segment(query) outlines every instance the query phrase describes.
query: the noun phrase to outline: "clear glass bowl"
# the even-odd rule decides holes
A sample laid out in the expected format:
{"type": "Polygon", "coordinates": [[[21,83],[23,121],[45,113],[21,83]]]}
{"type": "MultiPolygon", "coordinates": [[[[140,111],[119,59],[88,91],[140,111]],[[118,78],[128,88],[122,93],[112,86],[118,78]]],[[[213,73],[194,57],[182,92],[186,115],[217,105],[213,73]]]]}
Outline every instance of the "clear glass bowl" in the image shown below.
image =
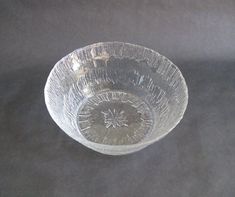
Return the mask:
{"type": "Polygon", "coordinates": [[[48,77],[44,91],[46,105],[51,116],[61,129],[71,137],[87,147],[104,154],[117,155],[132,153],[145,147],[160,139],[172,130],[179,122],[182,118],[187,106],[188,98],[188,93],[185,81],[179,69],[167,58],[152,50],[141,46],[126,43],[116,42],[106,42],[102,43],[96,43],[74,51],[63,58],[54,66],[48,77]]]}

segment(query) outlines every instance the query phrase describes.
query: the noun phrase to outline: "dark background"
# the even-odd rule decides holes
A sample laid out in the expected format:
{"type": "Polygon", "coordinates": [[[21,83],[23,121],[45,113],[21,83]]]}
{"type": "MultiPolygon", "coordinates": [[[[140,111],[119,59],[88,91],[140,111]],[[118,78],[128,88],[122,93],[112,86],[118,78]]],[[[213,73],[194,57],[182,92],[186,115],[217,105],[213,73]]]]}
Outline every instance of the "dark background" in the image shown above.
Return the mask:
{"type": "Polygon", "coordinates": [[[0,197],[7,197],[118,197],[235,197],[235,191],[235,8],[235,1],[231,0],[138,0],[99,0],[93,1],[89,0],[77,1],[66,0],[49,1],[23,0],[13,1],[0,1],[0,187],[0,197]],[[184,118],[178,126],[164,139],[141,151],[130,155],[113,157],[100,154],[86,148],[67,136],[51,119],[44,104],[43,89],[48,75],[54,64],[62,57],[75,49],[97,42],[114,40],[138,44],[151,48],[168,57],[181,69],[189,88],[189,104],[184,118]]]}

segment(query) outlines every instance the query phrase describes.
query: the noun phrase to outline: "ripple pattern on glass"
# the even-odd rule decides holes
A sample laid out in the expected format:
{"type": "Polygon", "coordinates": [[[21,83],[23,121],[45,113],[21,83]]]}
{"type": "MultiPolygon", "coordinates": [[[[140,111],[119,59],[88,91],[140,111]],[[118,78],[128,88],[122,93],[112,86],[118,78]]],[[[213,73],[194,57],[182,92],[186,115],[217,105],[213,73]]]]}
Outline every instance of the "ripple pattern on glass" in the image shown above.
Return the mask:
{"type": "Polygon", "coordinates": [[[107,154],[126,154],[141,149],[166,135],[177,125],[182,118],[186,108],[188,100],[188,95],[186,83],[180,71],[169,59],[150,49],[143,47],[126,43],[116,42],[107,42],[94,44],[74,51],[63,58],[55,65],[48,78],[45,88],[45,101],[51,116],[60,127],[70,136],[81,143],[97,151],[107,154]]]}

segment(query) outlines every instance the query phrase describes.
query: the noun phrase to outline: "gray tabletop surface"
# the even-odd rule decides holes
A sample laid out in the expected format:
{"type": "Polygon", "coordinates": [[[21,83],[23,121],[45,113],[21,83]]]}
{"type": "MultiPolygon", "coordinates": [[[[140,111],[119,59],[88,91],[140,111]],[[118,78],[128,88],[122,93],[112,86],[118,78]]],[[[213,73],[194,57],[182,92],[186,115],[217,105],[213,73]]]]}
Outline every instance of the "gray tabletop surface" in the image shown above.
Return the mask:
{"type": "Polygon", "coordinates": [[[46,1],[27,0],[13,1],[0,1],[0,163],[0,197],[131,197],[235,197],[235,0],[201,0],[197,1],[189,0],[163,0],[159,1],[141,0],[101,0],[97,1],[85,0],[75,1],[70,0],[46,1]],[[139,152],[124,156],[108,156],[97,153],[81,145],[66,135],[53,121],[47,111],[44,101],[43,90],[48,74],[55,63],[62,57],[75,49],[97,42],[114,40],[138,44],[151,48],[168,57],[181,69],[189,88],[189,103],[184,118],[176,128],[163,139],[139,152]]]}

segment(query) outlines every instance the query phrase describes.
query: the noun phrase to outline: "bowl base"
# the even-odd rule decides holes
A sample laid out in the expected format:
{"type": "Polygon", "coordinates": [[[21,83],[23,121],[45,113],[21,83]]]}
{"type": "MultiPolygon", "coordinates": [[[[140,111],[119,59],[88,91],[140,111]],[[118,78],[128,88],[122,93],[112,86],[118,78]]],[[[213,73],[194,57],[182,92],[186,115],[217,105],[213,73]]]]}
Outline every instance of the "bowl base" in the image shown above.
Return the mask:
{"type": "Polygon", "coordinates": [[[90,97],[86,99],[83,103],[79,108],[77,115],[77,125],[78,129],[83,136],[88,140],[94,142],[102,144],[115,145],[125,145],[138,143],[146,137],[152,129],[153,125],[153,116],[151,111],[148,105],[140,98],[130,93],[125,92],[121,91],[105,91],[90,97]]]}

